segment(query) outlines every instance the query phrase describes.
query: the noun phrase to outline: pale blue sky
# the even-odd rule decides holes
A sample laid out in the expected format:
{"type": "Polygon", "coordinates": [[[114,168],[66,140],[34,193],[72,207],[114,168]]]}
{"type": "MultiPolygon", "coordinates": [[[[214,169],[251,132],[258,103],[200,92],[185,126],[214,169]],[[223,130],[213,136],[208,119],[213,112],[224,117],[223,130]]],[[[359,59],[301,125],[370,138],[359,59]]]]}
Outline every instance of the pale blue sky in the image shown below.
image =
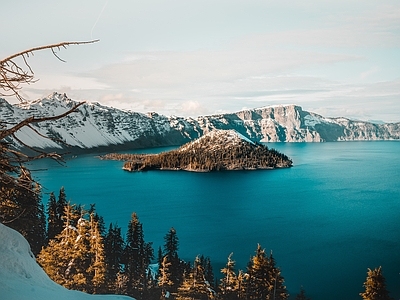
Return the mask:
{"type": "Polygon", "coordinates": [[[72,46],[58,54],[68,63],[59,62],[49,51],[35,54],[29,61],[40,81],[24,89],[25,95],[32,100],[45,96],[54,91],[63,92],[75,100],[97,101],[105,105],[142,112],[155,111],[167,115],[194,116],[224,112],[229,112],[275,104],[297,104],[308,110],[328,116],[341,116],[366,120],[400,121],[400,1],[340,0],[333,1],[311,0],[300,1],[204,0],[139,0],[73,0],[65,1],[43,0],[30,1],[16,0],[10,1],[0,0],[2,9],[0,24],[2,40],[0,51],[0,58],[31,47],[63,41],[101,39],[96,45],[72,46]]]}

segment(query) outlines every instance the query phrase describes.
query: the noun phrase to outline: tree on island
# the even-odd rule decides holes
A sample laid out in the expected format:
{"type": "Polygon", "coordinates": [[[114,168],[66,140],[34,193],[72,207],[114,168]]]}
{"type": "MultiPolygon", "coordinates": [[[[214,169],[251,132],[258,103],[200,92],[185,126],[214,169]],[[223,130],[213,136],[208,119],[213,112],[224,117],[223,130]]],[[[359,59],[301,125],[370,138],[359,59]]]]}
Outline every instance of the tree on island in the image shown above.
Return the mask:
{"type": "Polygon", "coordinates": [[[367,276],[366,280],[364,284],[365,290],[363,293],[359,293],[363,300],[393,300],[393,298],[389,296],[389,293],[386,288],[386,282],[385,278],[382,273],[382,269],[380,265],[380,267],[373,269],[375,270],[368,269],[367,276]]]}

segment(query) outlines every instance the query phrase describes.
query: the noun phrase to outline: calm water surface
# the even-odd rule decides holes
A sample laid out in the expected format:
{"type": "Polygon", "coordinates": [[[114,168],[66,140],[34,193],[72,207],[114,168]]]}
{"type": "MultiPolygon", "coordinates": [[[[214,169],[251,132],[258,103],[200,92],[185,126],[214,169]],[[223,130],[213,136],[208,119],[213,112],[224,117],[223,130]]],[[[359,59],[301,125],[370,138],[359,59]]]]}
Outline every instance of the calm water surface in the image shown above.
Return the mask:
{"type": "MultiPolygon", "coordinates": [[[[156,252],[169,228],[175,227],[180,241],[179,253],[182,258],[192,261],[196,255],[203,254],[210,257],[217,276],[232,251],[238,269],[244,269],[259,242],[268,252],[272,250],[291,294],[295,295],[302,285],[311,299],[362,299],[358,294],[362,291],[367,269],[382,265],[391,296],[400,299],[400,142],[377,142],[299,143],[279,143],[268,145],[283,152],[294,160],[294,168],[269,171],[241,171],[210,173],[199,173],[164,171],[129,173],[121,170],[122,162],[99,160],[92,155],[80,156],[68,161],[66,168],[48,161],[37,162],[30,167],[38,169],[33,175],[45,186],[44,193],[53,191],[58,195],[59,188],[64,185],[69,201],[88,205],[95,202],[98,213],[104,216],[106,223],[115,222],[125,230],[132,212],[137,212],[143,226],[146,241],[152,241],[156,252]]],[[[45,193],[43,201],[49,200],[45,193]]]]}

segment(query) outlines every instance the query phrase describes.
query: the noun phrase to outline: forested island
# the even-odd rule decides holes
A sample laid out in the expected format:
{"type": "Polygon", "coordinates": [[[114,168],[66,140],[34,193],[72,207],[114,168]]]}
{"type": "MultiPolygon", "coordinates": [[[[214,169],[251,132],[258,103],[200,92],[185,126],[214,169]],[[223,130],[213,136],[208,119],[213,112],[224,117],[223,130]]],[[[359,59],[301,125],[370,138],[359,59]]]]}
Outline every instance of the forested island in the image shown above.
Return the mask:
{"type": "Polygon", "coordinates": [[[291,167],[293,163],[286,155],[259,143],[255,143],[233,130],[215,130],[206,134],[194,141],[188,143],[175,150],[170,151],[157,154],[124,154],[112,153],[101,156],[101,159],[108,159],[125,161],[123,169],[129,171],[164,170],[180,170],[200,172],[204,172],[226,170],[246,170],[269,169],[291,167]]]}

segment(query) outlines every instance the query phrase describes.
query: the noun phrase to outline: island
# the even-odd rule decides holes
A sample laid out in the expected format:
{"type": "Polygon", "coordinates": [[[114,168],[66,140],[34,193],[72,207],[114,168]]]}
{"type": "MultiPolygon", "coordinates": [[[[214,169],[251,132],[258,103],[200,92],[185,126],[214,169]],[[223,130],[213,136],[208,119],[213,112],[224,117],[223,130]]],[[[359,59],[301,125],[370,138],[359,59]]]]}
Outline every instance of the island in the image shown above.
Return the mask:
{"type": "Polygon", "coordinates": [[[100,156],[101,159],[118,160],[124,161],[123,170],[130,171],[165,170],[181,170],[199,172],[204,172],[228,170],[252,170],[284,168],[291,167],[294,163],[286,155],[259,143],[254,142],[234,130],[214,130],[205,134],[199,138],[184,145],[175,150],[164,152],[157,154],[128,154],[112,153],[100,156]]]}

